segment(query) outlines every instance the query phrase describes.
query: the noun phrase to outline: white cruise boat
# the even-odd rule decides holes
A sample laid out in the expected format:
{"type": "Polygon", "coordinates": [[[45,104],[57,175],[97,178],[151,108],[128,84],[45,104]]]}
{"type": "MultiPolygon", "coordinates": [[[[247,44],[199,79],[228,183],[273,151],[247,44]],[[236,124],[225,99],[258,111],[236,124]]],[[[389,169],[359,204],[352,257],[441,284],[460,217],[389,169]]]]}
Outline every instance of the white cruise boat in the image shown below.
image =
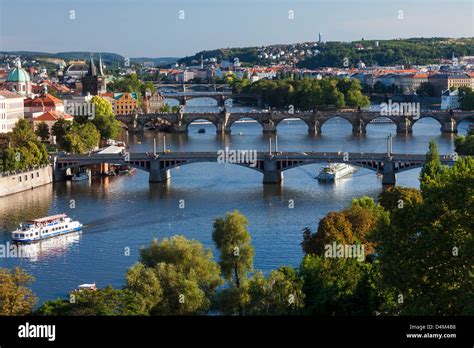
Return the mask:
{"type": "Polygon", "coordinates": [[[73,181],[80,181],[89,180],[90,177],[88,172],[81,172],[74,174],[71,179],[73,181]]]}
{"type": "Polygon", "coordinates": [[[65,214],[58,214],[33,220],[20,224],[20,227],[16,230],[12,232],[12,241],[20,243],[29,243],[77,231],[81,230],[83,225],[79,222],[71,219],[65,214]]]}
{"type": "Polygon", "coordinates": [[[318,174],[317,179],[321,181],[334,181],[338,179],[346,176],[356,171],[356,167],[342,163],[338,163],[334,164],[325,165],[318,174]]]}

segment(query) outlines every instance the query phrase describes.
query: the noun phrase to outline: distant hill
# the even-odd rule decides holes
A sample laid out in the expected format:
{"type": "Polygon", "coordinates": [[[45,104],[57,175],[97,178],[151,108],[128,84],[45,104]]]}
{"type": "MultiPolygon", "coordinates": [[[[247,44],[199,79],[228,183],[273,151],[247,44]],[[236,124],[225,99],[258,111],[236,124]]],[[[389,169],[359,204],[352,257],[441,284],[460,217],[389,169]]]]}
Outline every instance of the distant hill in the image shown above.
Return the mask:
{"type": "MultiPolygon", "coordinates": [[[[66,61],[73,60],[89,60],[91,52],[63,52],[53,53],[29,51],[0,51],[0,54],[19,55],[31,58],[58,58],[66,61]]],[[[153,61],[155,66],[174,64],[179,58],[171,57],[167,57],[149,58],[141,57],[139,58],[130,58],[130,62],[140,63],[153,61]]],[[[104,64],[116,67],[119,63],[122,67],[125,60],[124,56],[118,54],[105,52],[100,52],[104,64]]],[[[99,56],[99,52],[92,52],[93,56],[97,60],[99,56]]]]}
{"type": "Polygon", "coordinates": [[[153,62],[155,67],[173,64],[177,62],[180,58],[178,57],[167,57],[153,58],[143,57],[140,57],[136,58],[130,58],[130,62],[142,64],[146,62],[153,62]]]}

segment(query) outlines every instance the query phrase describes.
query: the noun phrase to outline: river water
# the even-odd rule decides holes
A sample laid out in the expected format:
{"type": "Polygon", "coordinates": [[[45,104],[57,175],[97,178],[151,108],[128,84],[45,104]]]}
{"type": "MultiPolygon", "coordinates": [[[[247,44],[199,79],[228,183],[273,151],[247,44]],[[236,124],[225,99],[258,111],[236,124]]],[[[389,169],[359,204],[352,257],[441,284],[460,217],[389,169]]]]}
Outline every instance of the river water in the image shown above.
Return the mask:
{"type": "MultiPolygon", "coordinates": [[[[10,232],[22,221],[62,212],[66,213],[86,225],[82,233],[53,239],[29,246],[27,258],[0,258],[0,267],[21,266],[36,277],[32,288],[42,301],[64,297],[81,283],[96,282],[99,288],[111,284],[116,287],[123,287],[125,271],[138,260],[140,247],[146,245],[154,238],[162,238],[178,234],[200,241],[217,255],[212,240],[212,220],[236,208],[247,216],[255,252],[255,268],[266,272],[284,265],[298,266],[302,256],[300,244],[304,226],[316,230],[319,219],[329,212],[347,207],[353,198],[365,195],[376,197],[382,190],[381,179],[369,170],[359,169],[356,173],[333,184],[323,184],[314,179],[322,165],[307,165],[284,172],[284,182],[280,185],[262,185],[262,174],[246,168],[229,164],[199,163],[172,169],[170,184],[148,184],[148,173],[139,170],[132,174],[109,178],[92,178],[91,182],[61,182],[0,199],[0,244],[6,245],[10,238],[10,232]]],[[[424,119],[417,122],[411,135],[396,135],[395,126],[390,124],[369,125],[365,136],[352,136],[349,122],[341,119],[332,119],[323,126],[323,135],[308,135],[306,125],[300,121],[283,121],[278,127],[279,151],[313,151],[386,152],[386,135],[393,134],[393,153],[425,153],[430,139],[438,141],[441,154],[452,154],[454,136],[440,133],[438,123],[432,119],[424,119]]],[[[233,135],[217,136],[213,124],[191,124],[187,135],[166,134],[166,146],[173,151],[216,151],[225,147],[263,151],[268,150],[268,135],[263,135],[258,123],[242,122],[232,126],[233,135]],[[206,133],[198,133],[199,128],[204,128],[206,133]]],[[[123,134],[123,139],[129,143],[131,152],[152,151],[153,137],[160,149],[163,144],[163,135],[147,132],[143,134],[123,134]]],[[[419,169],[397,174],[397,185],[418,187],[419,169]]],[[[465,134],[469,123],[465,122],[460,125],[460,133],[465,134]]]]}

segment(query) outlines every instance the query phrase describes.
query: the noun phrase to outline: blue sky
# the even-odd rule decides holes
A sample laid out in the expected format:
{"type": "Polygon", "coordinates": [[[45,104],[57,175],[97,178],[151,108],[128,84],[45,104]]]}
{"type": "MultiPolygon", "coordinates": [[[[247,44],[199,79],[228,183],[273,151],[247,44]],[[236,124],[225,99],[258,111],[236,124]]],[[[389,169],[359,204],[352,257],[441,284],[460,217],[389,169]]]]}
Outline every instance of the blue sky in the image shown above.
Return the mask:
{"type": "Polygon", "coordinates": [[[93,51],[112,52],[131,57],[145,56],[150,57],[178,56],[191,55],[200,50],[224,47],[258,46],[276,43],[290,43],[317,40],[318,33],[322,31],[324,40],[349,41],[361,39],[379,39],[440,36],[445,37],[474,37],[474,0],[414,0],[402,1],[378,0],[154,0],[0,0],[0,50],[23,50],[52,52],[69,51],[93,51]],[[70,11],[75,11],[75,19],[70,19],[70,11]],[[180,12],[184,10],[184,19],[179,18],[180,12]],[[289,19],[291,10],[295,18],[289,19]]]}

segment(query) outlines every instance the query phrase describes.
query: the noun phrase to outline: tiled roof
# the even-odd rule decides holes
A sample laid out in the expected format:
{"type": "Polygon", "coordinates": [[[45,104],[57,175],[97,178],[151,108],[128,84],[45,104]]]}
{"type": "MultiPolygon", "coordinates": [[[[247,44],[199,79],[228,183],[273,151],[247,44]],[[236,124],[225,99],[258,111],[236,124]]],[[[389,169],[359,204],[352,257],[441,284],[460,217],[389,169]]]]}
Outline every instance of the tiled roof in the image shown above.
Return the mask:
{"type": "Polygon", "coordinates": [[[38,122],[47,121],[56,121],[62,118],[68,120],[72,120],[73,116],[60,112],[56,110],[52,110],[47,112],[46,112],[39,116],[34,118],[34,122],[40,121],[38,122]]]}

